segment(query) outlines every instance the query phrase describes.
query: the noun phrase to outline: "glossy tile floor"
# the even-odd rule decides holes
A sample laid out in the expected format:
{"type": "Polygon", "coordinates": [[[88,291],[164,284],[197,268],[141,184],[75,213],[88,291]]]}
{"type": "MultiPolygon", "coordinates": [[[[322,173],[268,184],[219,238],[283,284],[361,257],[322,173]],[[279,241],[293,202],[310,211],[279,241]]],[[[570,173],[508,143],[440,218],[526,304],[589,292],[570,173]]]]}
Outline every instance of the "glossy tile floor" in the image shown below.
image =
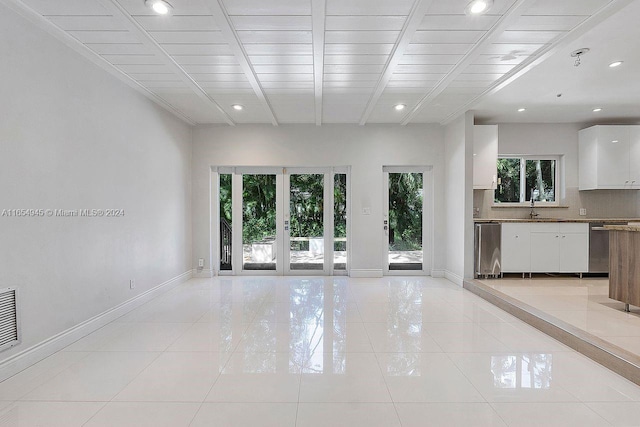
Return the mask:
{"type": "Polygon", "coordinates": [[[591,334],[640,356],[640,308],[631,306],[631,313],[624,313],[624,303],[608,298],[608,279],[591,277],[580,279],[576,277],[556,277],[539,275],[532,279],[508,278],[480,281],[483,283],[591,334]]]}
{"type": "Polygon", "coordinates": [[[195,279],[181,285],[34,366],[0,384],[0,425],[18,426],[274,426],[579,426],[638,425],[640,418],[640,388],[446,280],[426,277],[373,279],[252,277],[240,278],[195,279]]]}

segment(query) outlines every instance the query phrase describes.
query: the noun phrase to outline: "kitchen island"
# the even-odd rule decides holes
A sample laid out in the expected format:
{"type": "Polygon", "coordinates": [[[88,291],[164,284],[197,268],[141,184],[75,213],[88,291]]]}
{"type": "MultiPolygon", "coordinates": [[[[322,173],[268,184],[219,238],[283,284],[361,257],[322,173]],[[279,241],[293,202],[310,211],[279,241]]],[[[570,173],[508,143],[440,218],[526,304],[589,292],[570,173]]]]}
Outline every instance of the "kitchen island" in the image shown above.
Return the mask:
{"type": "Polygon", "coordinates": [[[625,303],[625,311],[629,313],[629,305],[640,306],[640,260],[637,255],[640,253],[640,223],[632,223],[625,225],[606,225],[605,229],[609,230],[609,237],[610,241],[609,250],[609,261],[610,265],[609,282],[609,298],[617,300],[625,303]]]}

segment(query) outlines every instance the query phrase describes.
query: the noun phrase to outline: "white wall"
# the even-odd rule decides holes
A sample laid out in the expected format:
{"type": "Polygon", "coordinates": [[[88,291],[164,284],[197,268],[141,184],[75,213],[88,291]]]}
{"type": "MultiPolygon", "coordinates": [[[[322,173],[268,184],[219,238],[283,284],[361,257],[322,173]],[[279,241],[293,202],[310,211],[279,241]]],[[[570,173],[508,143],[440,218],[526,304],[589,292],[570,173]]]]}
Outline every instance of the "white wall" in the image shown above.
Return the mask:
{"type": "MultiPolygon", "coordinates": [[[[435,258],[433,268],[442,270],[445,261],[441,249],[446,237],[443,231],[444,218],[442,209],[443,195],[443,134],[440,126],[412,125],[404,127],[380,125],[324,125],[320,127],[312,125],[286,125],[275,127],[268,125],[242,125],[237,127],[199,126],[194,130],[193,197],[193,238],[194,242],[193,265],[197,266],[197,258],[210,259],[210,167],[218,166],[351,166],[352,238],[352,252],[351,269],[382,272],[384,239],[382,229],[383,189],[383,165],[433,165],[435,199],[434,231],[435,258]],[[362,207],[371,207],[371,215],[362,215],[362,207]]],[[[204,270],[212,268],[208,264],[204,270]]]]}
{"type": "Polygon", "coordinates": [[[92,317],[191,269],[190,183],[191,179],[191,129],[141,95],[9,10],[0,5],[0,164],[0,209],[124,209],[126,216],[117,218],[57,217],[0,217],[0,287],[19,286],[23,344],[0,353],[0,361],[92,317]],[[129,290],[129,278],[138,281],[135,290],[129,290]]]}
{"type": "Polygon", "coordinates": [[[473,171],[472,167],[473,141],[473,117],[472,113],[467,113],[446,127],[445,132],[445,199],[446,233],[447,237],[445,274],[448,279],[460,285],[464,277],[472,277],[473,271],[473,222],[472,218],[473,190],[473,171]]]}

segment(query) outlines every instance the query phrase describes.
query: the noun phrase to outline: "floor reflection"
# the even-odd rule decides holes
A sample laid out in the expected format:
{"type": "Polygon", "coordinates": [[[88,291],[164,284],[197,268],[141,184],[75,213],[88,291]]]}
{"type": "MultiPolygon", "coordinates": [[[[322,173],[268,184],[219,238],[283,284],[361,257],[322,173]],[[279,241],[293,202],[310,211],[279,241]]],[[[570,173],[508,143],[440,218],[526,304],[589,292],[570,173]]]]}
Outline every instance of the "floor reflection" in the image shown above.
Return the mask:
{"type": "Polygon", "coordinates": [[[491,371],[493,375],[495,388],[506,389],[550,389],[552,380],[552,354],[523,354],[521,355],[495,355],[491,357],[491,371]]]}

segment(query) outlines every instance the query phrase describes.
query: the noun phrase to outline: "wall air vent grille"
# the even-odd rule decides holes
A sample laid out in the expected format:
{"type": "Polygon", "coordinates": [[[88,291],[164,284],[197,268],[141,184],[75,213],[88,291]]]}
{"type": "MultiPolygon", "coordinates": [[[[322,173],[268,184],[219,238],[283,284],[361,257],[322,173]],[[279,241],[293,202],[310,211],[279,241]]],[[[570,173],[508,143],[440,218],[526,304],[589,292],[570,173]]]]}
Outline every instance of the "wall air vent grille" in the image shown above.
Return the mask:
{"type": "Polygon", "coordinates": [[[0,290],[0,350],[4,350],[17,344],[20,342],[17,311],[17,292],[15,288],[5,288],[0,290]]]}

